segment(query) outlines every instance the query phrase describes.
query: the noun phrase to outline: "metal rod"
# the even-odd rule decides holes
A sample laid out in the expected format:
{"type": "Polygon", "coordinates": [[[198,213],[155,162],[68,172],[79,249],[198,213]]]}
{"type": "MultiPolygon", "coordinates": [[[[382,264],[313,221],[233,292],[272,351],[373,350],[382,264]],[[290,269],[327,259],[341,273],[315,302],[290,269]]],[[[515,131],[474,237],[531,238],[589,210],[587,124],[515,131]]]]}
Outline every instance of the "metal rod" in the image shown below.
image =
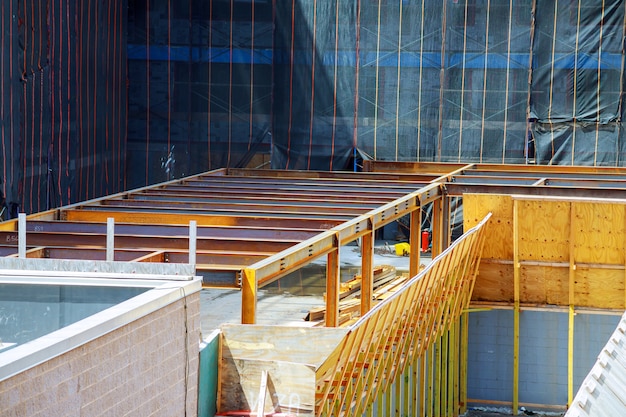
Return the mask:
{"type": "Polygon", "coordinates": [[[26,213],[19,213],[18,216],[18,253],[19,258],[26,258],[26,213]]]}
{"type": "Polygon", "coordinates": [[[114,252],[115,248],[114,244],[115,232],[115,219],[110,216],[107,220],[107,228],[106,251],[106,261],[110,261],[110,262],[114,261],[114,252]]]}
{"type": "Polygon", "coordinates": [[[196,264],[197,232],[197,223],[194,219],[189,222],[189,264],[194,265],[196,264]]]}

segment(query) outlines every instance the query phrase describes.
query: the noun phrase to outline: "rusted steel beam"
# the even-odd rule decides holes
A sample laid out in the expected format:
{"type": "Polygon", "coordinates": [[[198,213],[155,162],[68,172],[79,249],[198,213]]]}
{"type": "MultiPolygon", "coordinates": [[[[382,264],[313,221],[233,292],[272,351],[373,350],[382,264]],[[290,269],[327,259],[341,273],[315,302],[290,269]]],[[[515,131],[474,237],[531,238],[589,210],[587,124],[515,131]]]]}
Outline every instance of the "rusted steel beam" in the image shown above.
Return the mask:
{"type": "Polygon", "coordinates": [[[175,201],[150,201],[150,202],[130,200],[104,200],[100,204],[105,207],[130,207],[147,210],[156,209],[162,209],[177,210],[181,209],[206,210],[213,212],[252,213],[275,213],[282,214],[295,213],[300,214],[307,213],[323,215],[329,212],[341,214],[353,217],[368,211],[376,207],[376,205],[363,205],[356,207],[345,207],[329,205],[310,206],[289,204],[289,203],[271,205],[251,204],[239,204],[235,203],[225,204],[209,204],[175,201]]]}
{"type": "Polygon", "coordinates": [[[427,183],[422,182],[408,183],[404,184],[394,183],[381,185],[381,184],[358,185],[354,184],[310,184],[272,183],[262,184],[251,182],[233,182],[221,184],[210,182],[193,181],[185,183],[185,187],[192,189],[200,189],[206,191],[214,190],[221,191],[231,189],[253,191],[262,194],[266,192],[274,192],[278,191],[282,193],[287,194],[315,191],[332,193],[351,192],[357,191],[363,194],[371,193],[369,194],[381,193],[392,190],[407,193],[419,189],[422,185],[427,183]]]}
{"type": "MultiPolygon", "coordinates": [[[[140,201],[152,201],[169,200],[201,202],[208,204],[220,204],[229,203],[234,201],[241,204],[248,203],[264,203],[271,204],[276,203],[281,204],[288,202],[291,204],[317,204],[321,203],[332,204],[340,204],[345,206],[360,205],[364,203],[378,205],[383,204],[393,199],[389,197],[384,198],[376,194],[372,195],[366,195],[362,193],[358,193],[348,196],[343,193],[337,193],[333,195],[326,193],[315,195],[300,195],[296,196],[290,195],[288,197],[283,194],[277,193],[267,194],[251,193],[234,195],[230,192],[222,194],[186,191],[184,192],[171,192],[169,189],[157,192],[148,192],[129,195],[126,199],[140,201]]],[[[394,198],[400,197],[402,193],[396,193],[394,198]]]]}
{"type": "Polygon", "coordinates": [[[602,198],[616,198],[621,199],[626,198],[626,189],[600,188],[589,188],[569,187],[509,185],[476,184],[454,183],[448,183],[445,185],[448,196],[461,196],[466,193],[478,193],[499,194],[512,195],[516,194],[523,195],[546,196],[577,197],[602,198]]]}
{"type": "MultiPolygon", "coordinates": [[[[465,172],[469,174],[475,171],[495,171],[503,173],[523,172],[534,173],[569,173],[574,175],[585,174],[601,174],[612,175],[617,174],[626,175],[626,168],[617,167],[589,166],[542,165],[502,164],[472,164],[472,167],[465,172]]],[[[451,172],[465,166],[465,164],[451,163],[409,162],[373,161],[364,161],[363,167],[365,172],[383,172],[406,173],[430,173],[437,172],[443,174],[451,172]]]]}
{"type": "MultiPolygon", "coordinates": [[[[257,252],[279,252],[297,244],[300,240],[251,240],[244,238],[225,238],[197,237],[197,249],[206,251],[211,250],[237,251],[242,250],[257,252]]],[[[106,235],[100,234],[76,233],[65,233],[29,232],[27,236],[28,245],[51,247],[59,246],[64,247],[89,247],[106,248],[106,235]]],[[[119,235],[115,236],[115,249],[133,248],[142,249],[188,249],[189,241],[188,237],[119,235]]],[[[0,243],[17,246],[18,240],[18,232],[0,231],[0,243]]]]}
{"type": "MultiPolygon", "coordinates": [[[[292,229],[268,226],[264,228],[229,226],[202,226],[197,229],[197,235],[201,237],[219,237],[228,238],[235,237],[239,238],[244,237],[248,239],[275,239],[306,240],[320,231],[313,229],[292,229]]],[[[106,223],[96,222],[89,223],[83,222],[59,221],[27,221],[27,232],[53,232],[106,234],[107,228],[106,223]]],[[[188,236],[188,225],[116,223],[115,228],[116,234],[152,236],[188,236]]]]}
{"type": "MultiPolygon", "coordinates": [[[[407,193],[392,187],[387,188],[374,193],[366,193],[362,191],[350,190],[343,189],[339,190],[320,190],[308,188],[301,190],[294,190],[287,193],[281,190],[271,189],[260,190],[238,187],[232,187],[225,189],[202,187],[188,187],[184,185],[174,185],[166,188],[155,190],[148,190],[127,195],[128,198],[138,195],[184,194],[200,195],[237,198],[255,197],[262,196],[283,198],[287,196],[290,198],[301,199],[330,197],[351,198],[370,198],[393,199],[399,197],[407,193]]],[[[419,188],[420,183],[415,183],[415,188],[419,188]]]]}
{"type": "Polygon", "coordinates": [[[351,181],[363,180],[372,181],[423,181],[428,182],[438,175],[420,174],[411,174],[399,173],[393,170],[385,172],[380,171],[376,172],[353,172],[331,171],[305,171],[283,170],[265,170],[228,168],[228,175],[234,177],[248,176],[270,178],[312,178],[322,180],[351,181]]]}
{"type": "Polygon", "coordinates": [[[106,222],[108,217],[113,217],[118,222],[124,223],[151,224],[188,225],[190,220],[196,220],[199,226],[237,226],[260,227],[296,228],[326,230],[351,219],[347,216],[290,216],[242,215],[212,214],[205,211],[198,211],[194,213],[166,212],[153,212],[128,209],[122,210],[96,210],[62,209],[61,219],[68,221],[97,222],[106,222]]]}
{"type": "Polygon", "coordinates": [[[328,231],[320,234],[306,241],[300,243],[283,252],[275,254],[257,263],[250,266],[249,269],[255,269],[259,288],[267,285],[301,266],[306,264],[328,253],[338,247],[337,231],[328,231]]]}

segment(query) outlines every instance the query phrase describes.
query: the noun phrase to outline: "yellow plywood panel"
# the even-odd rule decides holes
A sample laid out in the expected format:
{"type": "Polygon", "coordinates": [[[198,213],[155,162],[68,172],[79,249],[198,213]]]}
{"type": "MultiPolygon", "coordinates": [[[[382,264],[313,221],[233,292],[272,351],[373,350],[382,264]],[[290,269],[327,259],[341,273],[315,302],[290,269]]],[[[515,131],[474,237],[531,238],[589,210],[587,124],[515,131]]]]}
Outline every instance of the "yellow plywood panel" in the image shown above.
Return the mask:
{"type": "Polygon", "coordinates": [[[519,260],[526,260],[557,262],[569,262],[570,207],[570,203],[562,201],[547,201],[543,200],[533,201],[524,199],[518,201],[519,242],[519,260]]]}
{"type": "Polygon", "coordinates": [[[472,301],[512,302],[514,297],[513,290],[513,264],[499,264],[483,261],[480,265],[479,272],[477,276],[472,296],[472,301]]]}
{"type": "Polygon", "coordinates": [[[491,212],[492,216],[486,230],[487,236],[484,245],[482,257],[485,259],[513,259],[513,206],[511,196],[507,195],[485,194],[465,194],[463,197],[464,230],[468,230],[478,224],[487,214],[491,212]]]}
{"type": "Polygon", "coordinates": [[[625,206],[621,204],[608,204],[596,202],[577,202],[573,203],[574,210],[573,223],[574,257],[575,263],[597,263],[619,265],[624,265],[624,241],[625,231],[624,227],[625,215],[625,206]]]}
{"type": "Polygon", "coordinates": [[[555,305],[568,305],[569,271],[569,267],[555,267],[529,265],[520,267],[520,300],[524,303],[555,305]]]}
{"type": "Polygon", "coordinates": [[[624,302],[624,270],[615,270],[591,268],[578,268],[575,273],[574,302],[575,306],[585,307],[613,309],[625,309],[624,302]]]}

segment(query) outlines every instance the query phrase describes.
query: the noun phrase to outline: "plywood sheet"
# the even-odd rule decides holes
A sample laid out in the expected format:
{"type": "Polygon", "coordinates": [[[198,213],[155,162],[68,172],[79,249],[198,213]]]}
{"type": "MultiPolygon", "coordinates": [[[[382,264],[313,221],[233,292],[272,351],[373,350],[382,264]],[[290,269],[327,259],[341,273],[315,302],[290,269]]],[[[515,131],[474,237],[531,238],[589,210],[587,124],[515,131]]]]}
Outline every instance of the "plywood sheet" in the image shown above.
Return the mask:
{"type": "Polygon", "coordinates": [[[219,411],[250,410],[256,411],[259,403],[262,372],[266,371],[268,375],[267,388],[265,392],[265,411],[270,412],[279,410],[283,412],[293,412],[300,416],[314,416],[315,388],[315,373],[309,366],[279,361],[263,361],[243,359],[235,359],[231,357],[223,357],[220,362],[220,376],[219,411]]]}
{"type": "Polygon", "coordinates": [[[573,206],[574,210],[573,223],[574,259],[575,263],[590,263],[624,265],[625,213],[625,206],[621,204],[614,204],[583,202],[574,202],[573,206]]]}
{"type": "Polygon", "coordinates": [[[483,259],[480,265],[474,288],[472,295],[472,301],[512,302],[514,301],[513,272],[513,264],[507,264],[489,263],[483,259]]]}
{"type": "Polygon", "coordinates": [[[463,200],[464,230],[468,230],[478,224],[490,211],[492,215],[486,230],[487,236],[484,245],[482,258],[505,259],[513,259],[513,205],[511,196],[507,195],[485,194],[465,194],[463,200]]]}
{"type": "Polygon", "coordinates": [[[530,265],[522,265],[520,269],[520,300],[524,303],[528,303],[546,305],[568,305],[569,289],[569,267],[553,267],[530,265]]]}
{"type": "Polygon", "coordinates": [[[626,309],[624,302],[625,295],[624,282],[625,270],[614,270],[591,268],[578,268],[575,273],[575,280],[574,303],[576,306],[598,308],[626,309]]]}
{"type": "Polygon", "coordinates": [[[221,327],[223,337],[222,341],[224,354],[239,359],[243,359],[292,362],[310,365],[315,368],[319,367],[334,350],[339,346],[348,330],[344,328],[325,328],[319,327],[313,328],[278,326],[267,326],[257,325],[253,326],[228,324],[221,327]],[[315,349],[311,349],[311,344],[314,340],[315,349]]]}
{"type": "Polygon", "coordinates": [[[518,208],[519,260],[527,260],[553,262],[569,262],[570,203],[561,201],[527,200],[517,200],[518,208]]]}

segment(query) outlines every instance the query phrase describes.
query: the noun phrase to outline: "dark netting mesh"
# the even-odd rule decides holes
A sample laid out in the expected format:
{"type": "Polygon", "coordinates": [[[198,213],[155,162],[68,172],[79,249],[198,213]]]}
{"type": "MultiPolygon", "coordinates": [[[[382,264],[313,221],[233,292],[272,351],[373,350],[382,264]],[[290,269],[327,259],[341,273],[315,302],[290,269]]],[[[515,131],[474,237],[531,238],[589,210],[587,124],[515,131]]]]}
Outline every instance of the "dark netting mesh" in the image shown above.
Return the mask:
{"type": "Polygon", "coordinates": [[[353,148],[354,135],[356,54],[356,2],[345,0],[330,1],[275,1],[275,35],[273,73],[274,80],[273,121],[273,145],[272,168],[346,170],[353,148]]]}
{"type": "Polygon", "coordinates": [[[561,2],[554,4],[538,2],[535,17],[535,38],[533,52],[530,117],[535,122],[532,130],[536,146],[537,163],[588,165],[622,165],[623,137],[621,126],[623,79],[623,53],[624,1],[608,0],[599,4],[589,5],[579,1],[561,2]]]}
{"type": "Polygon", "coordinates": [[[127,6],[125,1],[111,0],[56,1],[48,0],[3,0],[0,5],[0,123],[2,170],[2,191],[7,203],[0,207],[2,219],[9,211],[13,217],[19,211],[30,213],[120,191],[124,187],[126,148],[126,18],[127,6]]]}
{"type": "Polygon", "coordinates": [[[355,170],[362,158],[398,161],[441,161],[603,165],[623,165],[625,148],[621,126],[624,68],[623,39],[626,1],[614,0],[589,5],[579,0],[538,1],[448,0],[152,0],[96,1],[6,0],[0,7],[1,80],[0,119],[3,192],[12,211],[33,211],[221,167],[265,167],[299,169],[355,170]]]}

